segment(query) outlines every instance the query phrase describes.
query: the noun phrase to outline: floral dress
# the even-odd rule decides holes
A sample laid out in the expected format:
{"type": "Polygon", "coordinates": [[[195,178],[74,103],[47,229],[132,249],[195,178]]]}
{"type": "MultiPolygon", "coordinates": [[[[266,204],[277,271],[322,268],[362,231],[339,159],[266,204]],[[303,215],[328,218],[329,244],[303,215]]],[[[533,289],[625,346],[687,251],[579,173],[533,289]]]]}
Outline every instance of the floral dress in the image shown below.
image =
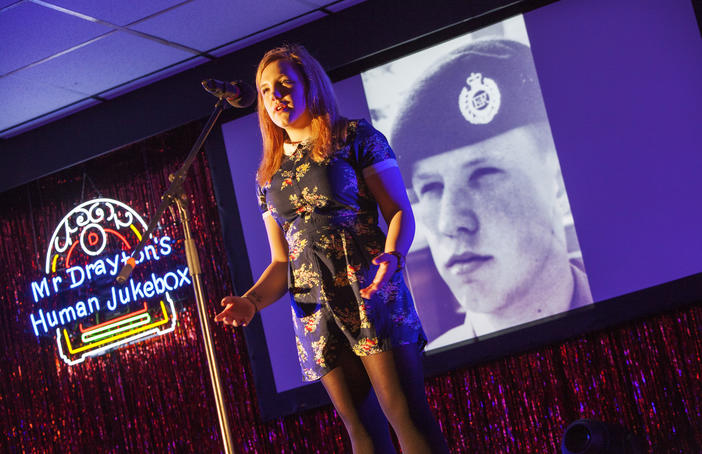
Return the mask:
{"type": "Polygon", "coordinates": [[[308,381],[316,380],[336,367],[341,349],[349,349],[360,356],[386,351],[403,344],[416,343],[421,349],[427,342],[410,293],[404,282],[402,273],[395,273],[386,286],[369,299],[362,298],[359,291],[373,282],[377,269],[371,260],[384,250],[385,235],[378,226],[378,210],[377,203],[366,186],[364,176],[398,165],[384,136],[363,120],[349,122],[345,145],[320,164],[310,157],[310,144],[300,144],[291,155],[284,157],[280,168],[265,186],[257,188],[261,210],[264,216],[271,215],[282,228],[289,247],[289,288],[298,355],[304,379],[308,381]]]}

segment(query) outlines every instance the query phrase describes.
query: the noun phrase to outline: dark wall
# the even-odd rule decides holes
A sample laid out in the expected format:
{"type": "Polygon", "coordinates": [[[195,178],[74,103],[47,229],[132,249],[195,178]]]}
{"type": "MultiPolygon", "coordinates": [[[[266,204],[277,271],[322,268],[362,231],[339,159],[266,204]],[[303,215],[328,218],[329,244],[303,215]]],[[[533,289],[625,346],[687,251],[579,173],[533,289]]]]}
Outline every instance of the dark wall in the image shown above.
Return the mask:
{"type": "MultiPolygon", "coordinates": [[[[200,80],[207,78],[253,81],[257,62],[265,51],[283,42],[298,42],[304,44],[332,74],[332,78],[340,78],[348,68],[359,69],[359,63],[373,61],[378,52],[394,47],[406,47],[422,41],[422,37],[432,32],[458,26],[477,27],[488,15],[490,21],[517,11],[515,5],[505,0],[458,1],[454,0],[370,0],[334,14],[145,87],[17,136],[0,142],[0,154],[5,162],[0,168],[0,192],[102,154],[184,124],[193,120],[208,117],[215,101],[200,88],[200,80]]],[[[234,118],[239,112],[226,111],[224,119],[234,118]]]]}

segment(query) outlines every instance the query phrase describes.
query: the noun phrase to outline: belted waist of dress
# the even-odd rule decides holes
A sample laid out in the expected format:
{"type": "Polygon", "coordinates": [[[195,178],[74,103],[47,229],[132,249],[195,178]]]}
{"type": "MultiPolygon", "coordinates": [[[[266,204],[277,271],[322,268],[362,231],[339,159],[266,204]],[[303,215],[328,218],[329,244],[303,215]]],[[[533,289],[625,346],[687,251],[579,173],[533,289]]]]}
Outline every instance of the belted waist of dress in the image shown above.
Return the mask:
{"type": "Polygon", "coordinates": [[[313,212],[306,216],[296,219],[292,224],[291,229],[298,231],[316,230],[328,228],[343,227],[351,227],[355,224],[358,213],[349,212],[337,213],[323,213],[313,212]]]}

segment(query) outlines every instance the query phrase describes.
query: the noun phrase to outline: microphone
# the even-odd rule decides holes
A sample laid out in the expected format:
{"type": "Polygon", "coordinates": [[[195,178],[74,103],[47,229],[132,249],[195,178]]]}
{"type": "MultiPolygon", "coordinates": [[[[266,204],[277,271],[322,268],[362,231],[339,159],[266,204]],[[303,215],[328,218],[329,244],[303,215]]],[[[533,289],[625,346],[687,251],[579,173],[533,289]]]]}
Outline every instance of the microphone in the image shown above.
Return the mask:
{"type": "Polygon", "coordinates": [[[201,82],[204,89],[218,98],[225,98],[230,105],[239,108],[245,108],[251,106],[256,99],[257,95],[256,90],[248,84],[242,81],[225,82],[212,79],[206,79],[201,82]]]}
{"type": "Polygon", "coordinates": [[[119,284],[124,284],[129,277],[131,273],[135,267],[135,259],[132,257],[130,257],[117,276],[116,281],[119,284]]]}

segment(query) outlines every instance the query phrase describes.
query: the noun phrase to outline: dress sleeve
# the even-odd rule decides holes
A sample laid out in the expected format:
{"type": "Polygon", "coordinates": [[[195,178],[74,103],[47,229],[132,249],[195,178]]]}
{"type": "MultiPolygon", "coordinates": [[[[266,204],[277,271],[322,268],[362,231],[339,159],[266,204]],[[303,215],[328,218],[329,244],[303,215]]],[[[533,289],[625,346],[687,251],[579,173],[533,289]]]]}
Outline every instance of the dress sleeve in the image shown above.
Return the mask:
{"type": "Polygon", "coordinates": [[[362,170],[364,177],[382,172],[393,167],[398,167],[395,155],[384,135],[364,120],[360,120],[357,127],[356,146],[356,158],[359,166],[362,170]]]}
{"type": "Polygon", "coordinates": [[[257,183],[256,186],[256,192],[258,200],[259,209],[261,213],[264,217],[271,214],[268,208],[266,199],[266,195],[262,187],[257,183]]]}

